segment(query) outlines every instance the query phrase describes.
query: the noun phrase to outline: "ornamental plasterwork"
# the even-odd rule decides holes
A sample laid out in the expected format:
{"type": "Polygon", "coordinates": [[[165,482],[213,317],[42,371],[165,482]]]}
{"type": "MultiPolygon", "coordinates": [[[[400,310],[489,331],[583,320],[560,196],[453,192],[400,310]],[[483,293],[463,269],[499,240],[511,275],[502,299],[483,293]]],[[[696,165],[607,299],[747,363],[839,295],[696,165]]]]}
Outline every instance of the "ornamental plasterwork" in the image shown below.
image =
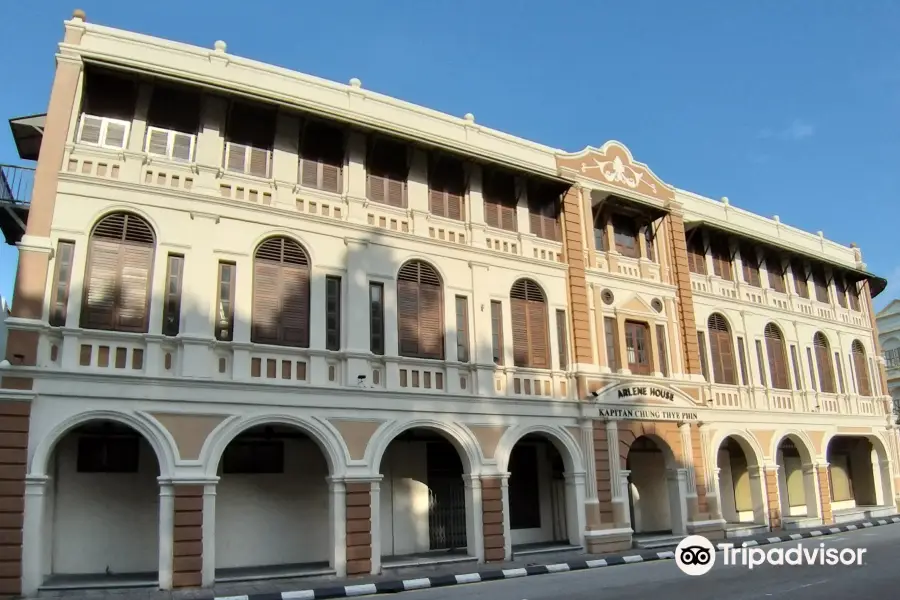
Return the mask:
{"type": "Polygon", "coordinates": [[[610,141],[598,149],[591,147],[574,154],[556,155],[557,167],[562,171],[574,172],[579,178],[591,180],[628,191],[635,192],[661,200],[667,201],[675,199],[674,189],[663,182],[644,164],[634,161],[629,150],[618,142],[610,141]]]}

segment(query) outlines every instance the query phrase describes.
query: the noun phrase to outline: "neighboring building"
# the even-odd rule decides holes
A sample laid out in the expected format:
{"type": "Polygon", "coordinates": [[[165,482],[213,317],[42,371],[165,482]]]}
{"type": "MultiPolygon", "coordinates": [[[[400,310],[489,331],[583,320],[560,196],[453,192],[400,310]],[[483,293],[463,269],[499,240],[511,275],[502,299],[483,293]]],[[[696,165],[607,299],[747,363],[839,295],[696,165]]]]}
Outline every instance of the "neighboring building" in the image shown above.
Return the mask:
{"type": "Polygon", "coordinates": [[[900,299],[895,299],[876,315],[876,323],[881,346],[884,352],[883,356],[885,361],[888,391],[893,400],[894,411],[896,419],[900,419],[900,299]]]}
{"type": "Polygon", "coordinates": [[[43,135],[18,268],[2,394],[3,523],[9,525],[0,578],[5,593],[112,583],[185,587],[261,575],[313,573],[365,574],[412,562],[466,559],[488,562],[559,547],[602,552],[628,547],[650,534],[723,536],[894,513],[899,462],[870,300],[886,283],[865,271],[860,250],[665,184],[617,141],[570,154],[480,126],[471,115],[453,117],[367,91],[357,80],[341,85],[228,54],[222,41],[207,49],[86,23],[80,14],[65,24],[47,116],[13,130],[43,135]],[[14,529],[24,522],[21,555],[14,529]]]}

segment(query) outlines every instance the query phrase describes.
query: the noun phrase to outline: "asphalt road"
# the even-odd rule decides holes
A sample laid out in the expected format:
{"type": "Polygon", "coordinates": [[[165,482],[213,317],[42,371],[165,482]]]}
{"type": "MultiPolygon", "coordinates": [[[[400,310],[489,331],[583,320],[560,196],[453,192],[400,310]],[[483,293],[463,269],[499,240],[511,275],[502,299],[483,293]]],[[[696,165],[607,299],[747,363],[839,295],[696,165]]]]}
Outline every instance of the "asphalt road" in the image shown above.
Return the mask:
{"type": "Polygon", "coordinates": [[[716,564],[708,574],[693,577],[683,574],[672,560],[600,568],[592,570],[534,576],[475,584],[401,593],[402,600],[461,600],[469,598],[488,598],[495,600],[600,600],[608,598],[618,600],[743,600],[772,598],[778,600],[829,600],[848,599],[859,600],[897,598],[900,594],[900,524],[822,537],[759,547],[765,551],[780,547],[787,549],[800,545],[811,550],[824,544],[826,548],[866,548],[862,566],[759,566],[751,570],[743,566],[724,566],[722,552],[717,555],[716,564]]]}

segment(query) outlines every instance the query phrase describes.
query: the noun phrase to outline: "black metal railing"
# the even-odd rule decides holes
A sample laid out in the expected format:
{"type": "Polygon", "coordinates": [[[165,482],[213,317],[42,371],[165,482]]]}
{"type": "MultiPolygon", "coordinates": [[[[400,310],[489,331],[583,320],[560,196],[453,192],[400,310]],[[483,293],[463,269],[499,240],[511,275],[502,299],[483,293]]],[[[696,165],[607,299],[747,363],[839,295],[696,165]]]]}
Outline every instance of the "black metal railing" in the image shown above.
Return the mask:
{"type": "Polygon", "coordinates": [[[0,164],[0,202],[11,202],[15,204],[30,204],[34,181],[34,168],[16,166],[0,164]]]}

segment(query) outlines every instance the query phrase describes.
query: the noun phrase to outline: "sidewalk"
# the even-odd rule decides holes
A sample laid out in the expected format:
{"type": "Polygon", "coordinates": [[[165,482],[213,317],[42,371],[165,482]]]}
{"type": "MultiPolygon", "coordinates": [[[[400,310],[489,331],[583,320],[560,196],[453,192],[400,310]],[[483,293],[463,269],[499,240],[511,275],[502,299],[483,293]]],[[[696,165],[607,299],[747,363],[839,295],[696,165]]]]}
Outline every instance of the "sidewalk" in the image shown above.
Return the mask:
{"type": "MultiPolygon", "coordinates": [[[[438,587],[588,569],[640,562],[673,559],[673,550],[650,550],[632,549],[623,553],[604,555],[596,555],[573,552],[552,553],[522,557],[522,559],[487,565],[470,562],[432,565],[393,569],[381,575],[355,578],[317,577],[271,580],[222,584],[206,589],[169,592],[149,589],[113,589],[41,592],[38,598],[61,598],[85,600],[236,600],[314,600],[399,592],[432,587],[438,587]]],[[[742,538],[731,538],[726,541],[737,545],[763,545],[830,535],[859,529],[900,523],[900,515],[831,526],[824,526],[786,531],[742,538]]]]}

